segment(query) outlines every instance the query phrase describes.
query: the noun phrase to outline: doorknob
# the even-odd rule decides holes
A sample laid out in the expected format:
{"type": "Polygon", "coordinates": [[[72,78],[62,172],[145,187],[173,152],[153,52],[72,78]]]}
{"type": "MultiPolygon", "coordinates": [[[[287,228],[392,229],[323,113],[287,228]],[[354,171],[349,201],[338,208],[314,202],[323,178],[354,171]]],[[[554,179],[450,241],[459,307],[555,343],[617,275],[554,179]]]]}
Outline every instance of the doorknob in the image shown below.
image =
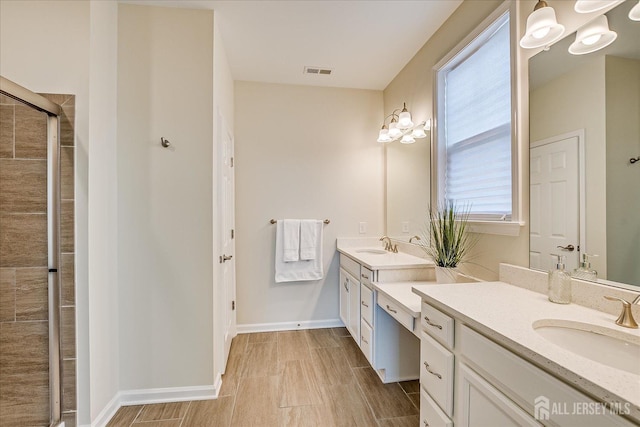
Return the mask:
{"type": "Polygon", "coordinates": [[[232,255],[226,256],[228,255],[224,255],[219,257],[220,263],[223,263],[227,261],[232,259],[233,256],[232,255]]]}
{"type": "Polygon", "coordinates": [[[570,244],[566,246],[558,246],[556,247],[571,252],[575,250],[575,247],[572,245],[570,244]]]}

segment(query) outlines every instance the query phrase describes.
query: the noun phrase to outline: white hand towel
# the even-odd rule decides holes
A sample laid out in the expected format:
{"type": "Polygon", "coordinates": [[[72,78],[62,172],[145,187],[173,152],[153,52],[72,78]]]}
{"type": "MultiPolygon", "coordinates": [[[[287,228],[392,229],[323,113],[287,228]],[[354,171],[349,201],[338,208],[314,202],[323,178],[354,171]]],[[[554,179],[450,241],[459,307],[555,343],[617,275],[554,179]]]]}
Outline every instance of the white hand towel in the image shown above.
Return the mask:
{"type": "Polygon", "coordinates": [[[280,227],[282,222],[283,232],[283,262],[292,262],[299,261],[300,235],[300,220],[285,219],[277,222],[277,227],[280,227]]]}
{"type": "Polygon", "coordinates": [[[301,220],[300,227],[300,260],[314,260],[316,256],[318,243],[319,234],[322,230],[322,220],[301,220]]]}
{"type": "Polygon", "coordinates": [[[276,232],[275,265],[275,283],[286,282],[317,281],[323,279],[322,242],[322,232],[323,225],[320,220],[317,224],[318,230],[318,236],[315,256],[313,260],[301,260],[294,262],[284,262],[283,257],[284,232],[276,232]]]}

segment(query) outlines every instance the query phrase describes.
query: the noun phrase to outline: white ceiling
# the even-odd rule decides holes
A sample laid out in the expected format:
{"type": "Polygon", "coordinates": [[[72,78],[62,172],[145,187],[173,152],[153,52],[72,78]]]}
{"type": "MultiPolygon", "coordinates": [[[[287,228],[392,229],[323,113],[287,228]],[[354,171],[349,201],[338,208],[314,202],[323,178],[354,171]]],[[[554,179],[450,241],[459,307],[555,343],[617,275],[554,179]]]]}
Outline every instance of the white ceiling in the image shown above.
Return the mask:
{"type": "Polygon", "coordinates": [[[149,1],[127,1],[131,3],[214,9],[218,15],[221,31],[234,80],[370,89],[383,90],[460,4],[463,0],[397,0],[393,1],[373,0],[318,0],[314,1],[294,0],[276,1],[226,0],[192,0],[180,1],[153,0],[149,1]],[[332,75],[303,75],[303,66],[314,66],[333,69],[332,75]]]}

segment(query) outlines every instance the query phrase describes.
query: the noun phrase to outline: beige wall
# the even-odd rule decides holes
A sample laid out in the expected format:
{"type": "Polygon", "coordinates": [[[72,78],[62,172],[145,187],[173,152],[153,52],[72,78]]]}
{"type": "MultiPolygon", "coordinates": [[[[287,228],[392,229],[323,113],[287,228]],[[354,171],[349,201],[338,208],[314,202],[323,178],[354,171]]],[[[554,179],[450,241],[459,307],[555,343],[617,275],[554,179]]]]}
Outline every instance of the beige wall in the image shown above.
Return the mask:
{"type": "Polygon", "coordinates": [[[600,255],[592,260],[592,266],[599,274],[600,278],[607,278],[607,267],[606,229],[602,225],[606,223],[606,181],[605,88],[605,68],[604,57],[593,57],[584,65],[560,76],[531,92],[530,99],[531,141],[537,141],[582,129],[585,129],[585,161],[586,243],[581,241],[581,252],[600,255]]]}
{"type": "Polygon", "coordinates": [[[237,296],[239,325],[270,324],[338,320],[338,257],[335,250],[336,237],[359,236],[358,222],[367,222],[368,236],[381,236],[383,232],[383,148],[375,142],[377,130],[382,119],[382,92],[376,91],[240,82],[235,83],[236,158],[237,296]],[[320,281],[275,284],[274,277],[275,226],[268,223],[271,218],[328,218],[332,222],[324,227],[324,279],[320,281]]]}
{"type": "Polygon", "coordinates": [[[123,390],[204,385],[213,385],[213,220],[213,165],[213,15],[212,11],[177,9],[120,4],[118,19],[118,260],[120,357],[120,385],[123,390]],[[161,148],[160,137],[168,138],[175,150],[161,148]]]}
{"type": "Polygon", "coordinates": [[[606,187],[607,197],[606,204],[607,266],[609,274],[607,278],[619,282],[640,285],[640,264],[637,259],[640,252],[640,173],[640,163],[630,164],[629,159],[640,155],[640,60],[606,56],[606,187]]]}

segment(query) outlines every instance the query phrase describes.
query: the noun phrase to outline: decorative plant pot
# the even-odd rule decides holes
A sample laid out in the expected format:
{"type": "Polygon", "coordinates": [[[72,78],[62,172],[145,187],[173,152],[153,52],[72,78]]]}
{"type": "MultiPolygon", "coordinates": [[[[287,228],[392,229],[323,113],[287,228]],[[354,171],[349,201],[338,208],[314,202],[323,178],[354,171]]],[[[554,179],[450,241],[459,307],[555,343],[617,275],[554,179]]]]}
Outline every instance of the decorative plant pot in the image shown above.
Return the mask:
{"type": "Polygon", "coordinates": [[[440,284],[452,283],[456,283],[456,280],[458,275],[455,268],[444,267],[436,266],[435,268],[436,282],[440,284]]]}

